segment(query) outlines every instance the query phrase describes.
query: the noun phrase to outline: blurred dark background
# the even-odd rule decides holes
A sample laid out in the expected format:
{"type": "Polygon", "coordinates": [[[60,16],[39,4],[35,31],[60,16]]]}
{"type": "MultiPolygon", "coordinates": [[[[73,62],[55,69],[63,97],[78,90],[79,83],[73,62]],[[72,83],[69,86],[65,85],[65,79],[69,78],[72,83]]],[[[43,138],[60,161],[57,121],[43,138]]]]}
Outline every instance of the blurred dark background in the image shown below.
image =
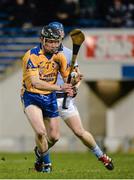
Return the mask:
{"type": "Polygon", "coordinates": [[[67,32],[71,29],[75,27],[86,28],[101,28],[108,27],[106,28],[114,27],[112,28],[121,27],[134,27],[134,1],[130,0],[51,0],[47,1],[41,0],[0,0],[0,28],[18,27],[19,28],[43,26],[52,21],[59,21],[65,25],[65,32],[67,32]]]}

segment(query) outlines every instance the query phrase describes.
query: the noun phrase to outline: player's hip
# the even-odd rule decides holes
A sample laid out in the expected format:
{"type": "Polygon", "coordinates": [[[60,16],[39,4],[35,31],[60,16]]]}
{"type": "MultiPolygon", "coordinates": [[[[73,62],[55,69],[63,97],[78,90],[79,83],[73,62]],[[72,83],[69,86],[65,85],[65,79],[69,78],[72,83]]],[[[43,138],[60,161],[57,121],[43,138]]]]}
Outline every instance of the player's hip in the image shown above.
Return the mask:
{"type": "Polygon", "coordinates": [[[62,107],[63,103],[63,99],[64,99],[62,96],[61,98],[57,98],[58,107],[59,113],[62,119],[65,120],[69,118],[70,117],[77,115],[79,115],[79,113],[77,108],[75,104],[74,98],[68,97],[67,100],[67,105],[68,109],[63,109],[62,107]]]}
{"type": "Polygon", "coordinates": [[[41,94],[33,93],[26,91],[25,91],[23,95],[22,97],[21,95],[21,99],[24,106],[24,108],[26,108],[30,105],[35,105],[39,107],[41,110],[42,108],[43,115],[46,117],[54,117],[58,116],[58,109],[56,97],[56,93],[53,93],[55,92],[45,95],[41,94]]]}

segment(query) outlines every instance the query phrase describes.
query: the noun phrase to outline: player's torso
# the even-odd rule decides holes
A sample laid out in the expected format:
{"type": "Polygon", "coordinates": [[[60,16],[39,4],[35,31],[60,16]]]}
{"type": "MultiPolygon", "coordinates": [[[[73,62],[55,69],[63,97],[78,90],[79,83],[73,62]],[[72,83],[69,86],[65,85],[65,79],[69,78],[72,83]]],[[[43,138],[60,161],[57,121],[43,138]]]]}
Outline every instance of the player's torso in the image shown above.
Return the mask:
{"type": "Polygon", "coordinates": [[[53,84],[56,82],[57,78],[57,74],[59,69],[58,66],[59,68],[58,64],[54,61],[53,55],[50,59],[43,55],[41,55],[37,58],[39,59],[38,69],[39,73],[39,77],[40,79],[50,83],[53,84]]]}
{"type": "Polygon", "coordinates": [[[28,58],[27,58],[24,66],[23,67],[23,85],[27,91],[35,93],[43,94],[47,94],[51,93],[51,91],[45,90],[40,90],[33,87],[30,80],[29,75],[30,70],[33,74],[34,76],[34,71],[36,71],[36,75],[39,76],[39,80],[40,79],[51,84],[53,84],[55,83],[57,79],[57,75],[59,68],[59,67],[56,61],[56,55],[46,56],[44,54],[32,53],[34,54],[30,54],[28,58]]]}

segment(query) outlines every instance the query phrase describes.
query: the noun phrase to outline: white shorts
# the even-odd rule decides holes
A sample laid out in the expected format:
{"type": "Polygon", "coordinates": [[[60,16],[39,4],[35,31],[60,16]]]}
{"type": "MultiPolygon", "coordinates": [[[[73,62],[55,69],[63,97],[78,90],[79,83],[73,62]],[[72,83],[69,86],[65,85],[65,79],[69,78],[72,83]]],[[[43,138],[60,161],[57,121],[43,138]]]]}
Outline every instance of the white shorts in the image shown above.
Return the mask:
{"type": "Polygon", "coordinates": [[[74,99],[75,98],[68,97],[67,100],[67,105],[68,109],[64,109],[62,108],[63,102],[63,98],[57,98],[58,108],[60,117],[64,120],[65,120],[70,117],[75,115],[79,115],[79,113],[75,104],[74,99]]]}

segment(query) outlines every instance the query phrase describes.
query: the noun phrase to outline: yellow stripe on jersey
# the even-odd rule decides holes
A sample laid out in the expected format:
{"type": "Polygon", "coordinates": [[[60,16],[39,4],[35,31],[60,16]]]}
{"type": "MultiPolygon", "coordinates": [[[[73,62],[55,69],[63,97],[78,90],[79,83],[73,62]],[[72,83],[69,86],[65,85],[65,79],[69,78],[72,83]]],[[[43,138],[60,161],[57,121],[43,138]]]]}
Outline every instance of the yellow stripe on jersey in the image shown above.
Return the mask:
{"type": "Polygon", "coordinates": [[[30,79],[31,76],[38,76],[41,80],[51,83],[49,84],[54,84],[56,83],[58,71],[60,71],[60,72],[63,77],[67,77],[69,72],[69,69],[67,69],[67,62],[65,57],[63,53],[59,53],[52,55],[53,56],[49,59],[45,56],[39,46],[27,51],[22,60],[23,67],[23,88],[30,92],[42,94],[47,94],[51,93],[51,91],[45,90],[39,90],[32,86],[30,79]]]}

